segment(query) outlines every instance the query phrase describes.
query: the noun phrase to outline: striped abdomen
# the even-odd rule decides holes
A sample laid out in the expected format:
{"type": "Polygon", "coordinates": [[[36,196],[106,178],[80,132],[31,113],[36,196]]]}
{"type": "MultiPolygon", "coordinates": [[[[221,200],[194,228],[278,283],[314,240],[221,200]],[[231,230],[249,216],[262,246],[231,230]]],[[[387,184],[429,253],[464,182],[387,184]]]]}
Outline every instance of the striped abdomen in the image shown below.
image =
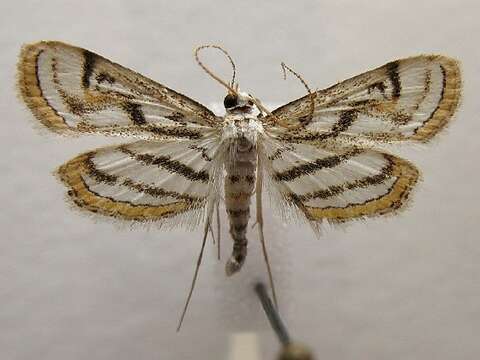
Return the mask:
{"type": "Polygon", "coordinates": [[[250,216],[250,199],[253,193],[255,185],[257,160],[256,147],[245,138],[239,138],[230,146],[229,153],[229,158],[226,162],[225,197],[226,210],[229,218],[230,226],[230,233],[234,242],[232,255],[227,262],[226,267],[226,271],[227,275],[231,275],[240,270],[245,260],[247,252],[247,240],[246,235],[247,227],[250,216]]]}

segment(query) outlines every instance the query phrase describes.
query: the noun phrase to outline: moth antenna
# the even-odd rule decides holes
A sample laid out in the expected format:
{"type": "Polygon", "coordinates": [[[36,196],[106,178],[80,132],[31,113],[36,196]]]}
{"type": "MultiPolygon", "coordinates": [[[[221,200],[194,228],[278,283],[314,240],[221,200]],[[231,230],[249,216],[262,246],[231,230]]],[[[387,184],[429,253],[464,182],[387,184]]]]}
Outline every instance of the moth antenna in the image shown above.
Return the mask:
{"type": "Polygon", "coordinates": [[[264,107],[260,100],[252,96],[252,100],[259,110],[264,113],[270,116],[274,116],[269,110],[264,107]]]}
{"type": "Polygon", "coordinates": [[[258,171],[256,185],[256,224],[258,224],[258,230],[265,262],[267,269],[269,280],[269,284],[272,292],[273,302],[278,310],[278,305],[275,288],[274,282],[267,251],[263,230],[263,218],[262,195],[263,177],[263,173],[261,170],[261,159],[259,155],[258,160],[258,166],[257,164],[258,171]]]}
{"type": "Polygon", "coordinates": [[[196,282],[198,275],[199,270],[203,256],[203,254],[210,225],[210,219],[208,218],[206,223],[205,225],[202,243],[201,250],[198,257],[196,266],[194,274],[189,292],[187,298],[184,308],[181,315],[177,329],[177,332],[179,332],[183,322],[186,313],[191,299],[196,282]]]}
{"type": "MultiPolygon", "coordinates": [[[[310,111],[308,117],[307,116],[308,121],[304,121],[301,125],[300,123],[299,126],[303,126],[305,123],[309,123],[312,120],[315,109],[315,104],[316,92],[312,92],[310,88],[306,82],[301,75],[292,69],[283,62],[281,62],[281,65],[283,73],[283,79],[286,80],[286,72],[287,70],[292,74],[298,79],[299,79],[306,89],[310,97],[311,102],[310,103],[310,111]]],[[[291,128],[293,127],[291,126],[287,126],[291,128]]]]}
{"type": "Polygon", "coordinates": [[[201,68],[209,75],[218,82],[228,89],[230,93],[238,95],[238,83],[235,87],[236,66],[232,58],[226,50],[219,46],[210,44],[208,45],[204,45],[197,47],[194,51],[194,56],[196,61],[201,68]],[[202,61],[200,60],[199,55],[200,50],[207,48],[211,48],[216,49],[222,52],[226,56],[230,63],[232,67],[232,78],[230,84],[228,84],[204,65],[202,61]]]}
{"type": "Polygon", "coordinates": [[[285,127],[289,127],[289,125],[285,122],[281,120],[272,113],[262,104],[260,100],[252,96],[252,100],[259,110],[269,116],[274,119],[274,121],[278,123],[282,126],[285,127]]]}

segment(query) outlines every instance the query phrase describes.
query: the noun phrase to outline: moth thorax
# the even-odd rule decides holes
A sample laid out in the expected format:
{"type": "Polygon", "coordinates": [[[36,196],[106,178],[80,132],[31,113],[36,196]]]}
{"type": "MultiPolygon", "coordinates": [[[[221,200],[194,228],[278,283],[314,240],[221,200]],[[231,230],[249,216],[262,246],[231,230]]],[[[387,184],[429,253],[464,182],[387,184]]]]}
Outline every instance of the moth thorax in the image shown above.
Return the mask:
{"type": "Polygon", "coordinates": [[[259,132],[264,129],[260,128],[255,119],[248,117],[243,117],[243,118],[235,120],[236,134],[237,141],[240,147],[248,147],[248,143],[252,144],[256,144],[259,132]]]}

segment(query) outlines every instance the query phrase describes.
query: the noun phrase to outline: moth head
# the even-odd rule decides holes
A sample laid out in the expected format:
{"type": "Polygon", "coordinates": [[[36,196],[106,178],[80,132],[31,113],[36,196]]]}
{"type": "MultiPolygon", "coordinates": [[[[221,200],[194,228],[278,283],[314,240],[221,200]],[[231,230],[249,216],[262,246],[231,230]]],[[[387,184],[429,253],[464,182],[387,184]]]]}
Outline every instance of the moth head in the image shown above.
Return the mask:
{"type": "Polygon", "coordinates": [[[241,92],[237,92],[235,93],[228,93],[224,99],[224,103],[225,109],[229,112],[247,113],[251,112],[254,106],[254,102],[252,98],[249,94],[241,92]]]}

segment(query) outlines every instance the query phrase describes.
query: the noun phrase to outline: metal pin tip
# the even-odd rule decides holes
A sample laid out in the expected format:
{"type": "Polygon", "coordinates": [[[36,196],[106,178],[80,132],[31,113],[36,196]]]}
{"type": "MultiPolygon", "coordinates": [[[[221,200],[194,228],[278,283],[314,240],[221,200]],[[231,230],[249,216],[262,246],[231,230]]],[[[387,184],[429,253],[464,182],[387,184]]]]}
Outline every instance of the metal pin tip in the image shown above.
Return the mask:
{"type": "Polygon", "coordinates": [[[254,288],[257,293],[260,292],[265,289],[265,285],[261,282],[257,282],[256,284],[255,282],[254,288]]]}

